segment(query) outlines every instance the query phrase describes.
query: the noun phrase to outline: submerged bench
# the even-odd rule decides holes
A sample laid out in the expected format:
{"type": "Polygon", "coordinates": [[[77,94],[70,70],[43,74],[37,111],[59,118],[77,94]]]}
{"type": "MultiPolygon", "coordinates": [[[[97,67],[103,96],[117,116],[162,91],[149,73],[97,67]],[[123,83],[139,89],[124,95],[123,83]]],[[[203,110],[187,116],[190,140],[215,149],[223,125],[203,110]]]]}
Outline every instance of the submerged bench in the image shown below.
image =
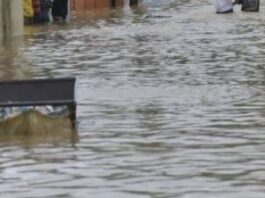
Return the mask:
{"type": "Polygon", "coordinates": [[[241,11],[242,9],[242,11],[251,12],[258,12],[259,10],[260,0],[239,0],[242,5],[241,11]]]}
{"type": "Polygon", "coordinates": [[[38,79],[24,80],[8,81],[4,81],[0,82],[0,108],[14,107],[45,106],[67,106],[70,112],[69,116],[74,126],[76,122],[76,109],[75,92],[75,88],[76,78],[57,78],[55,79],[38,79]]]}

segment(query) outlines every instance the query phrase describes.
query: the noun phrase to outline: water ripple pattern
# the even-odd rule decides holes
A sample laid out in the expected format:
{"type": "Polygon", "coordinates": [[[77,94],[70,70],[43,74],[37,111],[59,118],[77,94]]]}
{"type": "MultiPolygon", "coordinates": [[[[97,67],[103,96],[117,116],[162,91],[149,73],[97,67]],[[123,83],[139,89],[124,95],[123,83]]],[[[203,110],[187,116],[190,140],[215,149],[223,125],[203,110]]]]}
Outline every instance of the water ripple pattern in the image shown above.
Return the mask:
{"type": "Polygon", "coordinates": [[[78,76],[78,126],[79,140],[74,146],[67,143],[37,145],[33,147],[2,143],[0,149],[0,197],[32,198],[39,197],[71,197],[115,198],[119,197],[134,198],[225,198],[263,198],[265,191],[265,143],[265,86],[265,39],[264,35],[265,7],[261,6],[259,13],[243,13],[237,5],[233,14],[217,15],[211,3],[207,0],[144,0],[138,8],[129,8],[100,12],[92,16],[72,18],[70,24],[27,27],[24,39],[9,43],[0,53],[0,79],[78,76]]]}

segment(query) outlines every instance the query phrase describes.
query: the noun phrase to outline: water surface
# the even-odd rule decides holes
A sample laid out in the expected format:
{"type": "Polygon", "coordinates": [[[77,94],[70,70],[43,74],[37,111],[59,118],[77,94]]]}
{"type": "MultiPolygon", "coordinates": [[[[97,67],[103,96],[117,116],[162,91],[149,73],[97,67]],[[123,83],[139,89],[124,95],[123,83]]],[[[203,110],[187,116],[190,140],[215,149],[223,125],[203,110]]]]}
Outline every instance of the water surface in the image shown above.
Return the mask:
{"type": "Polygon", "coordinates": [[[243,13],[238,6],[233,14],[223,15],[216,15],[212,4],[207,0],[146,0],[137,8],[132,9],[128,8],[98,12],[72,19],[69,24],[58,24],[25,28],[25,38],[14,40],[1,49],[0,58],[0,79],[9,79],[78,76],[78,128],[79,140],[75,144],[61,143],[42,144],[32,147],[1,142],[0,153],[0,197],[32,198],[39,197],[82,197],[115,198],[119,197],[156,198],[204,198],[208,197],[255,198],[264,197],[265,189],[265,133],[265,101],[265,68],[264,9],[262,5],[259,13],[243,13]]]}

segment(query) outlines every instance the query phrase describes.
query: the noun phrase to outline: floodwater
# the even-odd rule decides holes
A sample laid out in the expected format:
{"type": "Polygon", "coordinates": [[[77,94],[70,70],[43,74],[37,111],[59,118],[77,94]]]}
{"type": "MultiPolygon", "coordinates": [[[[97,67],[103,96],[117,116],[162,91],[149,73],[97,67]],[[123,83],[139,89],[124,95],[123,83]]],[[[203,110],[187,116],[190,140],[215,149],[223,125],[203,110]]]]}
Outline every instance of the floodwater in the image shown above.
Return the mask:
{"type": "Polygon", "coordinates": [[[109,11],[105,10],[73,19],[67,24],[26,27],[24,39],[14,40],[1,49],[0,64],[0,79],[13,79],[74,76],[78,77],[77,95],[78,105],[78,129],[79,140],[74,143],[61,142],[40,144],[32,146],[3,142],[0,146],[0,197],[19,198],[53,197],[134,198],[263,198],[265,191],[265,33],[265,7],[261,6],[260,13],[243,13],[238,6],[233,14],[217,15],[209,0],[144,0],[137,9],[127,8],[109,11]]]}

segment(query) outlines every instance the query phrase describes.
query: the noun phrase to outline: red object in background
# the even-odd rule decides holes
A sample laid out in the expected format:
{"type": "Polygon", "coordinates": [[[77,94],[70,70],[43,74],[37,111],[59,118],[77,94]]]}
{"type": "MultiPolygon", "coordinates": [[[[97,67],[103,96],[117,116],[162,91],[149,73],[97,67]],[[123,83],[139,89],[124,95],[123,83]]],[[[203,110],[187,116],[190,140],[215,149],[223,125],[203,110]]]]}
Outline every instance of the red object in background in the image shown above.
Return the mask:
{"type": "MultiPolygon", "coordinates": [[[[86,11],[99,9],[103,8],[107,8],[110,7],[111,1],[112,0],[71,0],[71,9],[75,11],[86,11]]],[[[117,2],[117,6],[123,6],[124,4],[124,0],[116,0],[117,2]]]]}
{"type": "Polygon", "coordinates": [[[40,0],[32,0],[32,4],[34,12],[34,16],[35,15],[39,14],[41,9],[40,0]]]}

